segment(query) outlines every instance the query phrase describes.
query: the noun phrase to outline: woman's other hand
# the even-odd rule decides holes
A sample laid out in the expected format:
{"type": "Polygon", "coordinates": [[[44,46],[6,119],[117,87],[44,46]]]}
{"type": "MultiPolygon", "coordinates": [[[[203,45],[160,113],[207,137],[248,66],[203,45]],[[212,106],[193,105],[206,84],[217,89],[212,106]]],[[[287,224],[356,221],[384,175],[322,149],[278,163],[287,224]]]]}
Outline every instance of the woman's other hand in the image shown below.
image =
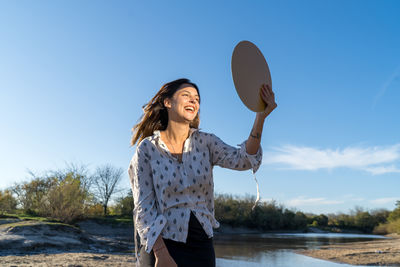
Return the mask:
{"type": "Polygon", "coordinates": [[[274,93],[269,85],[263,84],[260,91],[260,95],[263,101],[265,102],[266,106],[264,111],[262,112],[258,112],[261,117],[266,118],[277,106],[276,102],[275,101],[275,97],[274,93]]]}
{"type": "Polygon", "coordinates": [[[154,253],[155,257],[155,267],[177,267],[177,265],[169,253],[166,247],[163,248],[154,253]]]}

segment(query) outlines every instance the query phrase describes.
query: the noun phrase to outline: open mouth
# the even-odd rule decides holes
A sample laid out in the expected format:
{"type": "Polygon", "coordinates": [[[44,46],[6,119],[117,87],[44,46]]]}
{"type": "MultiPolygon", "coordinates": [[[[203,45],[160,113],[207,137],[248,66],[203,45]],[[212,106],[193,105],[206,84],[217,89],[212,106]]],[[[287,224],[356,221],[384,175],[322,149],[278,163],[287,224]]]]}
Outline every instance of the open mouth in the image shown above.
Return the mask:
{"type": "Polygon", "coordinates": [[[185,110],[188,111],[188,112],[193,114],[195,111],[195,109],[193,107],[189,106],[185,107],[185,110]]]}

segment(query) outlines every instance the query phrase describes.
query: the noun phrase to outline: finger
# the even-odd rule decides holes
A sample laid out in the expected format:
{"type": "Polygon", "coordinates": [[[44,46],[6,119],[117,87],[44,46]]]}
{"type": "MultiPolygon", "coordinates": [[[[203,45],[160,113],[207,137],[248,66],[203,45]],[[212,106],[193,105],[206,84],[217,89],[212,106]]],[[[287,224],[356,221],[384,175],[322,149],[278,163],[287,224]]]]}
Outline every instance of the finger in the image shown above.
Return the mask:
{"type": "Polygon", "coordinates": [[[266,89],[266,90],[270,96],[271,92],[270,85],[268,84],[267,83],[265,87],[266,89]]]}
{"type": "Polygon", "coordinates": [[[265,103],[267,98],[265,91],[265,90],[262,89],[264,88],[260,88],[260,96],[265,103]]]}
{"type": "Polygon", "coordinates": [[[265,95],[269,98],[270,97],[270,93],[267,87],[269,85],[263,84],[263,89],[265,93],[265,95]]]}
{"type": "Polygon", "coordinates": [[[264,95],[266,96],[266,91],[264,86],[263,84],[260,88],[260,92],[264,95]]]}
{"type": "Polygon", "coordinates": [[[268,90],[271,95],[274,95],[274,93],[271,86],[269,84],[268,86],[268,90]]]}
{"type": "Polygon", "coordinates": [[[273,91],[272,90],[270,85],[268,85],[268,90],[269,88],[268,92],[269,90],[269,95],[268,93],[270,101],[275,102],[275,95],[273,91]]]}
{"type": "Polygon", "coordinates": [[[271,87],[268,83],[266,87],[269,93],[270,94],[274,93],[273,92],[271,87]]]}
{"type": "Polygon", "coordinates": [[[265,84],[263,87],[264,94],[268,100],[269,99],[270,99],[271,96],[265,84]]]}

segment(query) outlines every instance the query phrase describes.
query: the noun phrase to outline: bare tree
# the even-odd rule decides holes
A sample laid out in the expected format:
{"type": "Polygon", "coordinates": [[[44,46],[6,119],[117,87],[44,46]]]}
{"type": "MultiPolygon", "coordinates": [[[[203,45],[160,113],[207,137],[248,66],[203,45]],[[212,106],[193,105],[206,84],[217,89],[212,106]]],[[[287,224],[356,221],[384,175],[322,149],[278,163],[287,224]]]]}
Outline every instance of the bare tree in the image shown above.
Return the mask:
{"type": "Polygon", "coordinates": [[[117,186],[121,179],[124,171],[122,168],[116,168],[109,164],[101,166],[96,169],[96,173],[94,174],[93,185],[94,193],[96,197],[99,201],[103,207],[103,213],[105,217],[107,214],[107,210],[108,204],[113,194],[118,192],[117,186]]]}
{"type": "Polygon", "coordinates": [[[89,174],[88,165],[87,165],[80,163],[71,163],[65,162],[66,168],[64,169],[52,171],[48,171],[48,176],[56,177],[57,178],[61,181],[65,179],[68,175],[72,175],[73,177],[74,178],[79,179],[84,190],[89,191],[93,181],[93,177],[89,174]]]}

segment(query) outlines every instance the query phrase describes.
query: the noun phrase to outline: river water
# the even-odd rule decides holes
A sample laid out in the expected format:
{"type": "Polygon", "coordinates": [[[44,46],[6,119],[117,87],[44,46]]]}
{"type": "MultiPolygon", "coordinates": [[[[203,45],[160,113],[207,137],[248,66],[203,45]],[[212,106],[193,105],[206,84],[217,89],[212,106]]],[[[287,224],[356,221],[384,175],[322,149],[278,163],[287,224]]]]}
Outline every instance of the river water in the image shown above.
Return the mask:
{"type": "Polygon", "coordinates": [[[260,266],[283,267],[290,267],[294,266],[299,267],[347,267],[352,265],[334,263],[316,259],[294,253],[295,250],[304,249],[314,249],[323,245],[372,240],[385,237],[373,235],[345,234],[337,234],[333,233],[325,234],[306,233],[304,234],[247,234],[223,235],[215,236],[214,243],[218,267],[253,267],[260,266]]]}

